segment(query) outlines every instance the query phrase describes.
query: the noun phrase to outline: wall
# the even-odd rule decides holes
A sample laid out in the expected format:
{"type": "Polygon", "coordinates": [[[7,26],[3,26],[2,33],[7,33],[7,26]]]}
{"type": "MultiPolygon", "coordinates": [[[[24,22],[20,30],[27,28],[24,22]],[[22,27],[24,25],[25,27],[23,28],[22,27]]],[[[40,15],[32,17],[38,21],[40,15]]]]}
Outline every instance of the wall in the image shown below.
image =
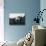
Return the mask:
{"type": "MultiPolygon", "coordinates": [[[[43,12],[42,18],[43,16],[43,23],[41,20],[40,25],[45,26],[46,26],[46,10],[43,12]]],[[[40,7],[41,11],[44,9],[46,9],[46,4],[46,0],[41,0],[40,3],[40,7]]]]}
{"type": "MultiPolygon", "coordinates": [[[[43,26],[46,27],[46,11],[45,10],[42,16],[44,20],[43,20],[43,22],[42,21],[40,21],[40,25],[42,25],[43,26]]],[[[46,0],[40,0],[40,10],[46,9],[46,0]]],[[[45,40],[46,41],[46,40],[45,40]]],[[[45,43],[46,43],[46,42],[45,43]]]]}
{"type": "Polygon", "coordinates": [[[5,0],[0,0],[0,42],[4,41],[4,4],[3,1],[5,0]]]}
{"type": "Polygon", "coordinates": [[[32,30],[32,24],[36,24],[33,22],[34,17],[38,16],[34,13],[37,12],[40,10],[40,0],[4,0],[4,30],[5,40],[10,41],[17,41],[21,38],[25,36],[28,32],[32,30]],[[24,25],[20,25],[10,26],[9,23],[9,13],[25,13],[26,17],[26,22],[25,20],[26,24],[24,25]]]}

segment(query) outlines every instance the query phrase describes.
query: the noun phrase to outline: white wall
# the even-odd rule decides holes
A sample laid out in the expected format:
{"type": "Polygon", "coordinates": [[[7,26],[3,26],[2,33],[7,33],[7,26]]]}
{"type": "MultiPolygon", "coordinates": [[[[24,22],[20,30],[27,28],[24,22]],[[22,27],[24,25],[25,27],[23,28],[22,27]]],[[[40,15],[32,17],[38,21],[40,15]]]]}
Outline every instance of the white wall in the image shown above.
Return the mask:
{"type": "Polygon", "coordinates": [[[0,1],[0,42],[4,41],[4,7],[3,9],[4,3],[3,2],[5,1],[1,0],[0,1]]]}
{"type": "MultiPolygon", "coordinates": [[[[40,7],[41,11],[44,9],[46,9],[46,4],[46,0],[40,0],[40,7]]],[[[46,10],[43,12],[42,18],[43,16],[43,23],[41,20],[40,23],[41,25],[46,26],[46,10]]]]}
{"type": "MultiPolygon", "coordinates": [[[[41,10],[46,9],[46,0],[40,0],[40,8],[41,10]]],[[[42,25],[46,27],[46,11],[45,11],[42,16],[44,20],[42,21],[44,22],[40,21],[40,25],[42,25]]],[[[45,43],[46,43],[46,42],[45,41],[45,43]]]]}

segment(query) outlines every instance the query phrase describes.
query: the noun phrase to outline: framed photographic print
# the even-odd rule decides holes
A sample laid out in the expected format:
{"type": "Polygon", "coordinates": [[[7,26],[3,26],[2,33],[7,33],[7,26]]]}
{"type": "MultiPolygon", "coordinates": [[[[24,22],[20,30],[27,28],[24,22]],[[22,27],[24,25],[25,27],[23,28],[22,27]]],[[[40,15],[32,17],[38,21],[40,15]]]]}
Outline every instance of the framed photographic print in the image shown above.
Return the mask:
{"type": "Polygon", "coordinates": [[[9,24],[12,25],[25,25],[25,14],[23,13],[10,13],[9,16],[9,24]]]}

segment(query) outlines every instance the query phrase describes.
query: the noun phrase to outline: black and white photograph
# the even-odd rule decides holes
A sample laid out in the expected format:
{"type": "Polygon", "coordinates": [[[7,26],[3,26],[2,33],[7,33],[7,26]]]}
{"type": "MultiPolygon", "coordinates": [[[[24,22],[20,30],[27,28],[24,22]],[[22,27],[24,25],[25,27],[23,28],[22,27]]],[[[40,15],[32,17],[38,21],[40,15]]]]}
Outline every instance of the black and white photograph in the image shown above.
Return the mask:
{"type": "Polygon", "coordinates": [[[12,13],[10,14],[9,15],[9,24],[12,25],[25,25],[25,14],[23,13],[12,13]]]}

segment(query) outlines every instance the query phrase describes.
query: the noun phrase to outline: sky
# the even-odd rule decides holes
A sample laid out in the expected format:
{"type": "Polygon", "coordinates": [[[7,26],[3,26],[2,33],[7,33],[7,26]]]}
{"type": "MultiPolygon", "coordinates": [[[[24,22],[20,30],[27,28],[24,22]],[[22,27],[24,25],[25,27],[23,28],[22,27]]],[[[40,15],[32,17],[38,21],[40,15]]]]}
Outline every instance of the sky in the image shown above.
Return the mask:
{"type": "Polygon", "coordinates": [[[19,16],[23,16],[21,17],[25,16],[25,13],[10,13],[9,16],[9,18],[17,18],[19,16]]]}

